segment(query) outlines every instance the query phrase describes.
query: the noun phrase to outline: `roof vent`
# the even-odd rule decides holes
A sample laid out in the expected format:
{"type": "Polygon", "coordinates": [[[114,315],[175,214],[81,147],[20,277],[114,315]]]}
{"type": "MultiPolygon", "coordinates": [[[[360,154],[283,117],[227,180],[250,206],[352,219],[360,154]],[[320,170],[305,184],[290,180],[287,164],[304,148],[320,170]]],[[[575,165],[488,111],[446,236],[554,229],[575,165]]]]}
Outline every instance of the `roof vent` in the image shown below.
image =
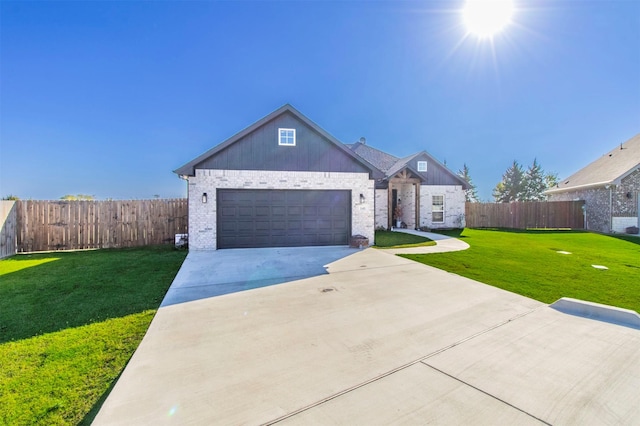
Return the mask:
{"type": "Polygon", "coordinates": [[[366,138],[364,137],[360,137],[359,142],[364,145],[366,144],[366,138]]]}

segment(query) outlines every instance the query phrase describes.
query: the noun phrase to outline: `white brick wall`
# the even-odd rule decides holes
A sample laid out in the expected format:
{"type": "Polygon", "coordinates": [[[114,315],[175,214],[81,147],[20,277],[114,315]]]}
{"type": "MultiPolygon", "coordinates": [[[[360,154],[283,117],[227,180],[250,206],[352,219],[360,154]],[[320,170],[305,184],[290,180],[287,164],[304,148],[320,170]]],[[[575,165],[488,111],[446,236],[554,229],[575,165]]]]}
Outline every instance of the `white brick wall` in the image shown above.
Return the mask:
{"type": "Polygon", "coordinates": [[[625,233],[627,227],[640,226],[639,224],[638,217],[612,217],[612,231],[619,233],[625,233]]]}
{"type": "Polygon", "coordinates": [[[206,170],[198,169],[195,177],[190,177],[188,186],[189,200],[189,247],[198,250],[216,250],[216,205],[216,189],[300,189],[323,190],[352,190],[352,217],[351,230],[352,234],[360,234],[368,238],[372,245],[374,240],[374,204],[375,200],[374,189],[374,181],[369,179],[368,174],[360,173],[312,172],[255,171],[219,170],[206,170]],[[208,203],[202,203],[202,193],[207,193],[208,203]],[[364,194],[365,202],[360,204],[360,194],[364,194]]]}
{"type": "Polygon", "coordinates": [[[382,227],[386,229],[388,226],[388,189],[375,189],[375,228],[382,227]]]}
{"type": "Polygon", "coordinates": [[[466,226],[464,218],[465,212],[465,193],[461,186],[447,185],[422,185],[420,189],[420,204],[421,219],[420,227],[425,226],[431,228],[458,228],[466,226]],[[432,195],[444,195],[444,223],[432,223],[432,195]]]}
{"type": "MultiPolygon", "coordinates": [[[[465,215],[465,193],[460,186],[426,185],[421,185],[420,192],[420,226],[426,226],[430,228],[456,228],[465,226],[464,213],[465,215]],[[445,199],[445,223],[432,223],[431,207],[432,195],[444,195],[445,199]]],[[[403,220],[407,225],[408,228],[415,228],[415,189],[411,184],[393,187],[398,190],[398,194],[402,201],[401,204],[403,211],[403,220]]],[[[376,196],[375,215],[375,227],[388,227],[388,189],[375,189],[376,196]]]]}

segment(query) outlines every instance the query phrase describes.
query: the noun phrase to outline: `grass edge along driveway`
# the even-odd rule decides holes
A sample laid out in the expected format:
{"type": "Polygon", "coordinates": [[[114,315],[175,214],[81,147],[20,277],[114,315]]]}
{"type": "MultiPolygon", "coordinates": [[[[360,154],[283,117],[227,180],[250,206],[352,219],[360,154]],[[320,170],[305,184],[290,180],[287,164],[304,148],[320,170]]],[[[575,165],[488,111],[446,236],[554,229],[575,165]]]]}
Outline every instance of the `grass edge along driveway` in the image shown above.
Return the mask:
{"type": "Polygon", "coordinates": [[[106,395],[141,341],[160,303],[186,255],[186,251],[177,251],[168,246],[20,255],[0,261],[0,371],[0,424],[20,425],[25,424],[89,424],[106,395]]]}
{"type": "Polygon", "coordinates": [[[466,229],[450,233],[468,243],[471,248],[459,252],[401,255],[406,258],[550,304],[562,297],[568,297],[640,311],[640,238],[628,237],[617,237],[581,231],[531,231],[466,229]],[[607,266],[606,270],[596,269],[592,265],[607,266]]]}

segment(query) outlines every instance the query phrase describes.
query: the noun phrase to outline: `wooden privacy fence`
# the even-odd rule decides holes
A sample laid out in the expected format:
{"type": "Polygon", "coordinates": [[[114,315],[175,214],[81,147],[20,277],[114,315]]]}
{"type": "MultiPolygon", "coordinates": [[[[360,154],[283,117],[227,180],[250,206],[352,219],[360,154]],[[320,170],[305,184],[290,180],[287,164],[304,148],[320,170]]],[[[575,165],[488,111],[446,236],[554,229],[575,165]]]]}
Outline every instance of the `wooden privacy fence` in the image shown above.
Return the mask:
{"type": "Polygon", "coordinates": [[[16,201],[17,227],[17,252],[130,247],[169,243],[173,243],[175,234],[187,233],[188,204],[186,199],[161,199],[155,200],[109,201],[16,201]]]}
{"type": "Polygon", "coordinates": [[[557,202],[523,202],[501,203],[466,203],[466,226],[470,228],[506,228],[521,229],[544,228],[558,228],[585,229],[583,208],[585,201],[559,201],[557,202]]]}
{"type": "Polygon", "coordinates": [[[0,235],[0,259],[14,255],[16,251],[17,244],[16,240],[17,234],[17,227],[16,202],[14,201],[0,200],[0,222],[1,226],[0,235]]]}

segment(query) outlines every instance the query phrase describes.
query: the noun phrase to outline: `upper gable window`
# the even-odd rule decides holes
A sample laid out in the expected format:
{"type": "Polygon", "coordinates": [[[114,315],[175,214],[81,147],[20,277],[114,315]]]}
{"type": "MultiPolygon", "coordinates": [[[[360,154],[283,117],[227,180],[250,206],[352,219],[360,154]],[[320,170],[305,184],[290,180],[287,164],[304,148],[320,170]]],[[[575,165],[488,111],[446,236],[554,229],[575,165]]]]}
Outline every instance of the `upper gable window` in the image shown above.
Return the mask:
{"type": "Polygon", "coordinates": [[[296,129],[278,128],[278,141],[279,145],[286,146],[296,146],[296,129]]]}
{"type": "Polygon", "coordinates": [[[418,172],[427,172],[427,162],[425,161],[418,161],[417,164],[417,168],[418,172]]]}

